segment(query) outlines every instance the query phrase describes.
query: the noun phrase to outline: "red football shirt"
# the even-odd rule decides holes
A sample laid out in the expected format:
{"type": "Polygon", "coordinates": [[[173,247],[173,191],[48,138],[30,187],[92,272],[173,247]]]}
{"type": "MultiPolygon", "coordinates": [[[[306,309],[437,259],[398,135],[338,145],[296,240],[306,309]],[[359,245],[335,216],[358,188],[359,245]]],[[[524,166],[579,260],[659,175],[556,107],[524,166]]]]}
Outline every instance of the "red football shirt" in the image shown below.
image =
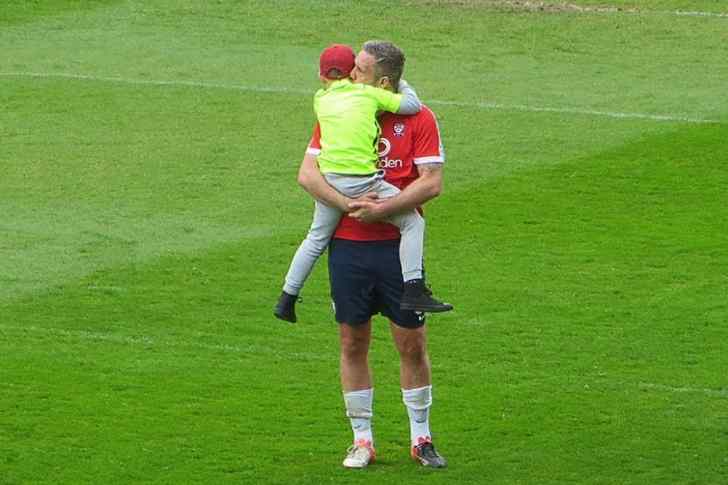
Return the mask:
{"type": "MultiPolygon", "coordinates": [[[[416,165],[426,163],[444,163],[444,153],[436,118],[430,109],[424,105],[419,113],[409,116],[385,113],[379,118],[381,133],[378,146],[379,168],[385,170],[385,180],[403,190],[419,176],[416,165]]],[[[393,240],[400,238],[399,230],[396,226],[386,223],[364,223],[348,216],[343,216],[333,238],[361,241],[393,240]]],[[[320,131],[317,123],[306,152],[317,156],[320,152],[320,131]]]]}

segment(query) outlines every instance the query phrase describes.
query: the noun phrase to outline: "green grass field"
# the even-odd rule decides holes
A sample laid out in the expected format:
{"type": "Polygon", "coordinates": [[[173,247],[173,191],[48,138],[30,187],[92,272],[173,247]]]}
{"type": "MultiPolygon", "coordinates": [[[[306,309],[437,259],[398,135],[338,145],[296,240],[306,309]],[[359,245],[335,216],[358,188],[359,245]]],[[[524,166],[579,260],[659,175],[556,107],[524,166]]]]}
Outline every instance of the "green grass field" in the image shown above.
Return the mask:
{"type": "Polygon", "coordinates": [[[728,480],[728,370],[728,4],[719,0],[457,1],[3,0],[0,13],[0,484],[160,483],[264,483],[723,484],[728,480]],[[439,117],[448,158],[444,194],[428,206],[428,275],[437,293],[457,305],[455,312],[430,318],[429,335],[435,385],[432,425],[438,447],[451,463],[446,471],[421,470],[408,458],[408,425],[398,386],[398,360],[384,319],[376,318],[371,359],[375,375],[375,431],[379,463],[360,473],[339,466],[351,437],[338,382],[338,333],[330,309],[325,261],[319,264],[306,289],[295,327],[276,321],[270,313],[290,258],[309,224],[313,204],[294,179],[314,122],[312,107],[319,51],[332,41],[360,45],[371,37],[395,40],[408,54],[406,77],[439,117]]]}

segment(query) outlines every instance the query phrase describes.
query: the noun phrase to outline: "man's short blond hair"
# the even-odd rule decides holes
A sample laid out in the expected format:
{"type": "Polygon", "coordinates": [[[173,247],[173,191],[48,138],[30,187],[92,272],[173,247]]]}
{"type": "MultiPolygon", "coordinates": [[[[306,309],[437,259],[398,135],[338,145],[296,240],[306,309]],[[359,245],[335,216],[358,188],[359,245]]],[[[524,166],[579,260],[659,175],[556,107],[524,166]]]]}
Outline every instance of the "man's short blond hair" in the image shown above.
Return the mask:
{"type": "Polygon", "coordinates": [[[405,55],[401,49],[391,42],[378,40],[371,40],[364,43],[362,48],[365,52],[374,57],[375,61],[375,74],[377,78],[388,77],[391,85],[396,90],[403,73],[405,60],[405,55]]]}

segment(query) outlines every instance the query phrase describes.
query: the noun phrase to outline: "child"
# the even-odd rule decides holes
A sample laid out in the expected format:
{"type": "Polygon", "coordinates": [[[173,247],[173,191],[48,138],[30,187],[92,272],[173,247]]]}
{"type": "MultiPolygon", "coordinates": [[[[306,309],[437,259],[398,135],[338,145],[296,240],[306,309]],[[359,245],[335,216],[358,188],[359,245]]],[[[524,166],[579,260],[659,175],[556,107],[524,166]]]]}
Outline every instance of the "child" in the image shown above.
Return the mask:
{"type": "MultiPolygon", "coordinates": [[[[317,92],[314,98],[314,106],[321,132],[321,152],[318,158],[319,167],[326,180],[342,194],[354,198],[369,192],[376,192],[379,198],[393,197],[399,193],[399,189],[383,180],[383,171],[376,169],[377,156],[376,149],[379,131],[376,115],[381,110],[402,114],[416,114],[421,106],[416,94],[403,80],[399,84],[400,94],[362,84],[352,84],[349,75],[354,66],[355,54],[348,45],[332,45],[323,51],[320,58],[320,78],[326,87],[317,92]]],[[[342,216],[341,210],[316,201],[313,223],[306,238],[297,250],[285,279],[282,293],[273,314],[279,319],[296,322],[295,302],[318,257],[323,253],[342,216]]],[[[425,221],[415,209],[408,212],[392,216],[387,221],[399,227],[401,235],[400,254],[405,289],[401,303],[401,309],[423,312],[441,312],[451,310],[452,306],[434,299],[424,284],[422,270],[425,221]]]]}

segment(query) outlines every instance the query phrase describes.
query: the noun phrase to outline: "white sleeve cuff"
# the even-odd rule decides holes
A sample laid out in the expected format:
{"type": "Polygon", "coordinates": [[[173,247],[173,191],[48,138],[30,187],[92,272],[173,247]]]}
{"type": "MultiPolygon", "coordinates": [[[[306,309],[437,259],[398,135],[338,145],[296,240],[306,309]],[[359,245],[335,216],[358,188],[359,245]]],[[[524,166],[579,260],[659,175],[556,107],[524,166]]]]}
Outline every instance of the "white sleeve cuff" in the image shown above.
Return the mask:
{"type": "Polygon", "coordinates": [[[427,156],[429,157],[424,157],[414,158],[413,162],[414,162],[415,165],[433,163],[440,163],[440,164],[444,163],[444,158],[440,156],[427,156]]]}
{"type": "Polygon", "coordinates": [[[316,156],[320,155],[321,149],[317,148],[308,147],[306,150],[306,153],[310,155],[316,156]]]}

